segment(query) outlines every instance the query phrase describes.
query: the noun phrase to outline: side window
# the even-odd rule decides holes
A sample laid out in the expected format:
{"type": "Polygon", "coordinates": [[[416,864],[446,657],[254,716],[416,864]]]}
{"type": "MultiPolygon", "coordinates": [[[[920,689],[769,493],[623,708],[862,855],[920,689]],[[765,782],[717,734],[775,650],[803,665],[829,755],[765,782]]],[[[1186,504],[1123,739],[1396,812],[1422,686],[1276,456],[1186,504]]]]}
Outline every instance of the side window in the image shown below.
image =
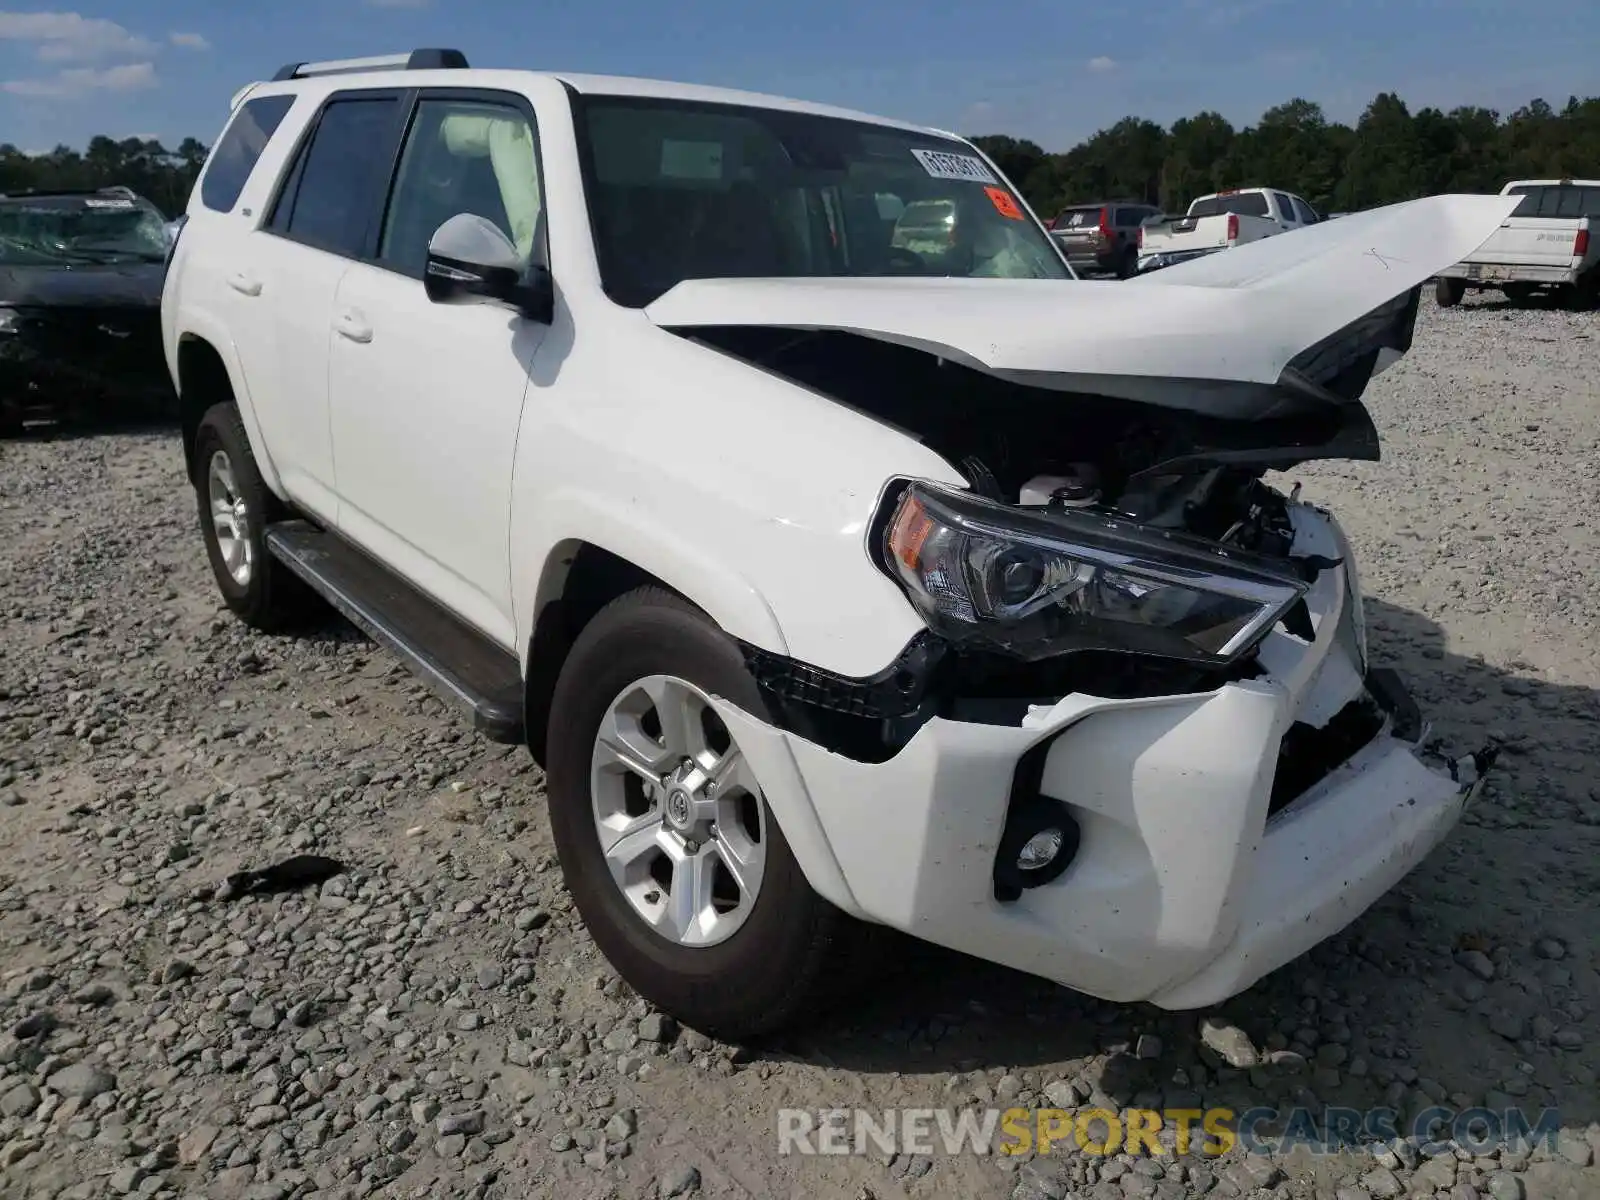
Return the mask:
{"type": "Polygon", "coordinates": [[[237,112],[210,156],[201,185],[201,200],[206,207],[219,212],[231,211],[268,142],[293,104],[294,96],[276,95],[247,100],[237,112]]]}
{"type": "Polygon", "coordinates": [[[1317,223],[1320,219],[1308,203],[1298,197],[1293,197],[1295,214],[1303,224],[1310,224],[1317,223]]]}
{"type": "Polygon", "coordinates": [[[379,208],[391,158],[393,126],[398,114],[398,97],[335,100],[324,108],[310,141],[303,147],[270,219],[269,228],[331,252],[353,257],[362,254],[368,229],[379,208]]]}
{"type": "Polygon", "coordinates": [[[396,270],[421,279],[431,236],[448,219],[464,212],[484,217],[502,230],[527,263],[533,255],[543,209],[535,131],[528,116],[516,108],[482,101],[423,98],[419,104],[402,153],[378,246],[377,259],[396,270]]]}
{"type": "Polygon", "coordinates": [[[1289,195],[1279,192],[1274,192],[1273,197],[1281,220],[1293,223],[1300,222],[1300,218],[1289,195]]]}

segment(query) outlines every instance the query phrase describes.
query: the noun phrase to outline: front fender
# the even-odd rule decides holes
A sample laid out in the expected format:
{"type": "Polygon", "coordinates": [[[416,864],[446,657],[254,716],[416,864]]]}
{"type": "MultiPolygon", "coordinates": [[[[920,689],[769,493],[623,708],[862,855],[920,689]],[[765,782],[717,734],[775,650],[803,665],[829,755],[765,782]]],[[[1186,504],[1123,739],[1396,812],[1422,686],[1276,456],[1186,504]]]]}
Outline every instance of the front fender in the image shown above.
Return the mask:
{"type": "Polygon", "coordinates": [[[524,671],[535,621],[546,604],[560,595],[573,556],[584,543],[603,549],[656,577],[702,609],[728,634],[779,654],[789,649],[775,612],[756,588],[729,559],[712,554],[637,500],[567,487],[540,496],[535,510],[523,521],[514,522],[513,537],[518,550],[512,557],[516,629],[524,671]]]}
{"type": "MultiPolygon", "coordinates": [[[[775,613],[755,586],[727,558],[715,557],[650,515],[637,503],[595,493],[565,490],[541,498],[536,517],[515,532],[518,546],[539,548],[513,561],[524,571],[514,582],[522,668],[526,676],[532,627],[544,605],[559,596],[574,556],[584,544],[600,548],[653,575],[702,609],[725,633],[781,654],[788,645],[775,613]]],[[[803,785],[785,735],[718,697],[717,708],[764,782],[767,801],[810,885],[824,898],[850,915],[863,916],[803,785]]]]}

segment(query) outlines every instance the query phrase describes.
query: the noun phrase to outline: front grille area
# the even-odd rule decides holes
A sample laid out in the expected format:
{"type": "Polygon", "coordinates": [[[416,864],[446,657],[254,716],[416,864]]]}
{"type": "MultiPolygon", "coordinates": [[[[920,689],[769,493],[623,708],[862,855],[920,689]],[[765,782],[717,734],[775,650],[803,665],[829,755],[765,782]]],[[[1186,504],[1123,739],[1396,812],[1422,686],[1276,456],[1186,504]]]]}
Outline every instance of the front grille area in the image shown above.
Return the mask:
{"type": "Polygon", "coordinates": [[[1376,738],[1384,725],[1384,713],[1370,696],[1364,694],[1340,710],[1320,729],[1301,722],[1292,725],[1282,740],[1268,808],[1269,815],[1279,812],[1308,791],[1376,738]]]}
{"type": "Polygon", "coordinates": [[[12,372],[24,374],[41,389],[66,389],[85,394],[141,394],[162,391],[170,387],[162,346],[159,308],[148,306],[29,308],[17,310],[14,329],[6,338],[2,353],[12,372]]]}

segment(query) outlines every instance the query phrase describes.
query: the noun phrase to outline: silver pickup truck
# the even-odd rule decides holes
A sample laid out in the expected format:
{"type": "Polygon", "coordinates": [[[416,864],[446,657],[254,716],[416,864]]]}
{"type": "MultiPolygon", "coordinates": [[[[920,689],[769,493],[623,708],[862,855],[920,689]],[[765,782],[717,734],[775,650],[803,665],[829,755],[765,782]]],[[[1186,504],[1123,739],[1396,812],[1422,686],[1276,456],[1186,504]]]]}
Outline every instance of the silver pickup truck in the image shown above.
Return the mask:
{"type": "Polygon", "coordinates": [[[1538,290],[1570,290],[1579,301],[1600,302],[1600,240],[1593,236],[1600,223],[1600,180],[1517,180],[1503,186],[1500,195],[1523,197],[1517,208],[1476,251],[1438,276],[1435,285],[1437,303],[1447,307],[1458,303],[1467,289],[1498,289],[1513,301],[1525,300],[1538,290]]]}

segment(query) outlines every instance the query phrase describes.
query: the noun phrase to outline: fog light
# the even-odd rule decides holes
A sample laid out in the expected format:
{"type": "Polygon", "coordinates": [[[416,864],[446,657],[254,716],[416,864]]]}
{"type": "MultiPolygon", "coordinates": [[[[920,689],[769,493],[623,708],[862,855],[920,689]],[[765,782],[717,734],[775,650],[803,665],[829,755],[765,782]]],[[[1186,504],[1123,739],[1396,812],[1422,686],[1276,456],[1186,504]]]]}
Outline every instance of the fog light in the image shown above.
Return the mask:
{"type": "Polygon", "coordinates": [[[1018,870],[1025,872],[1039,870],[1049,865],[1060,851],[1064,842],[1064,832],[1059,828],[1052,827],[1041,831],[1032,836],[1023,847],[1017,859],[1018,870]]]}
{"type": "Polygon", "coordinates": [[[1039,781],[1049,742],[1030,750],[1018,766],[1011,802],[993,862],[993,896],[1003,904],[1017,901],[1025,890],[1044,886],[1061,877],[1075,861],[1082,834],[1067,805],[1038,793],[1039,781]]]}

